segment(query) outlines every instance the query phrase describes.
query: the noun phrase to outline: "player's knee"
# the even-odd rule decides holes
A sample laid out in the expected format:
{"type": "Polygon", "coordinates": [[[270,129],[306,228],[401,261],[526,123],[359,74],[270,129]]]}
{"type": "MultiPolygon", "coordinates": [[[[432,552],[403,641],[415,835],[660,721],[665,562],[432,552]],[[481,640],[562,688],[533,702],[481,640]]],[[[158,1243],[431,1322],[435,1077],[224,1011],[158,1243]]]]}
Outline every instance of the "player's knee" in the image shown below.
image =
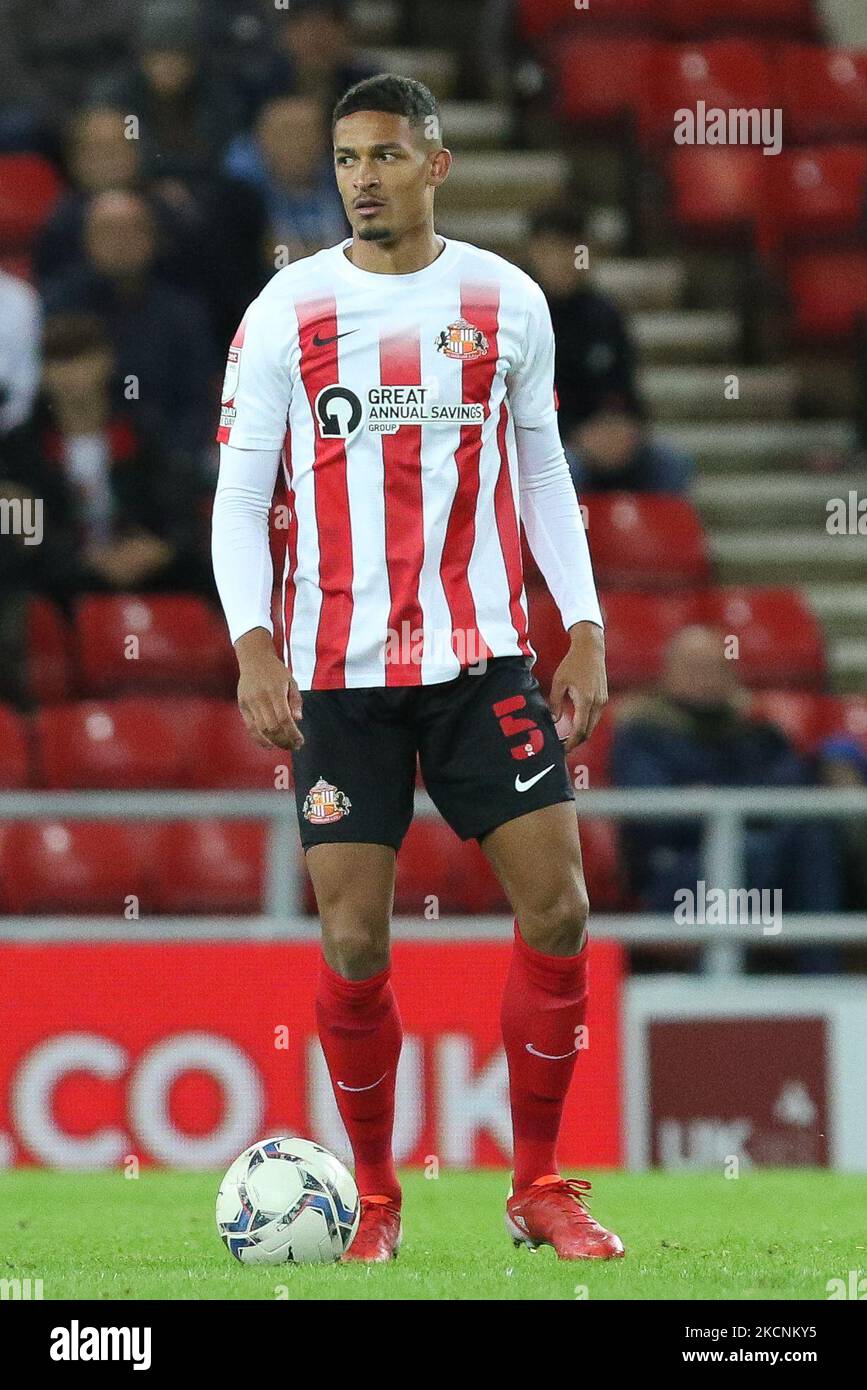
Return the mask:
{"type": "Polygon", "coordinates": [[[323,949],[328,964],[339,974],[348,979],[366,979],[384,969],[389,961],[389,935],[387,922],[362,917],[349,920],[340,917],[330,920],[323,918],[322,925],[323,949]]]}
{"type": "Polygon", "coordinates": [[[583,880],[580,874],[551,894],[550,898],[525,916],[519,916],[522,933],[530,945],[545,953],[557,955],[576,955],[584,945],[589,914],[589,900],[583,880]]]}

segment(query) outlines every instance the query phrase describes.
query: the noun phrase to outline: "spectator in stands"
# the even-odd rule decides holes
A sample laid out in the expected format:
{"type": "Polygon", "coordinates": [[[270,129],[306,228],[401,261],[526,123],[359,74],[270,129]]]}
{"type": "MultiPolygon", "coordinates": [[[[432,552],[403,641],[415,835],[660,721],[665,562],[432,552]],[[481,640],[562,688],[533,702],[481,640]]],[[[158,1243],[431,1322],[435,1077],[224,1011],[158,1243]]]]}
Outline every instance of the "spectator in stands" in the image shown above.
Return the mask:
{"type": "MultiPolygon", "coordinates": [[[[843,869],[844,889],[844,911],[867,913],[867,815],[858,819],[848,818],[839,822],[836,832],[838,837],[843,869]]],[[[867,753],[855,739],[841,736],[826,739],[818,750],[818,781],[826,787],[862,789],[867,788],[867,753]]]]}
{"type": "Polygon", "coordinates": [[[268,48],[260,65],[250,96],[257,111],[267,99],[290,95],[311,96],[321,103],[328,132],[331,109],[340,95],[350,86],[373,74],[373,70],[353,53],[348,0],[289,0],[288,4],[273,9],[268,48]]]}
{"type": "Polygon", "coordinates": [[[142,161],[146,174],[167,177],[197,174],[211,170],[241,122],[241,111],[228,87],[213,76],[203,58],[202,27],[198,8],[184,0],[149,0],[139,16],[133,67],[93,85],[90,95],[91,103],[136,114],[142,161]]]}
{"type": "Polygon", "coordinates": [[[40,305],[38,296],[31,286],[0,269],[0,437],[23,422],[31,412],[39,380],[40,305]]]}
{"type": "Polygon", "coordinates": [[[547,294],[556,340],[556,379],[560,427],[576,486],[582,492],[619,490],[676,493],[687,490],[692,472],[692,461],[652,436],[646,412],[637,387],[635,351],[623,316],[614,301],[595,287],[591,269],[576,269],[576,250],[587,247],[587,219],[583,212],[570,206],[554,206],[541,210],[532,218],[528,251],[529,270],[547,294]]]}
{"type": "Polygon", "coordinates": [[[206,314],[196,300],[164,282],[156,272],[157,230],[152,204],[139,193],[120,191],[101,193],[92,199],[86,210],[83,235],[84,263],[50,285],[46,293],[46,312],[85,312],[98,315],[107,327],[118,368],[127,383],[130,412],[145,432],[167,444],[198,453],[209,446],[213,422],[212,382],[218,371],[219,357],[206,314]]]}
{"type": "Polygon", "coordinates": [[[253,135],[240,137],[230,148],[224,165],[227,172],[257,188],[264,201],[273,241],[272,257],[278,266],[335,243],[348,234],[342,203],[335,185],[330,141],[326,133],[326,111],[320,100],[310,97],[290,97],[271,100],[262,109],[253,135]],[[287,248],[282,253],[274,248],[287,248]]]}
{"type": "Polygon", "coordinates": [[[31,419],[0,442],[0,477],[5,487],[43,501],[44,544],[20,549],[16,577],[19,587],[42,589],[64,603],[82,589],[210,588],[210,576],[201,521],[205,482],[190,455],[161,447],[129,417],[112,346],[99,317],[69,313],[46,319],[43,344],[43,389],[31,419]]]}
{"type": "MultiPolygon", "coordinates": [[[[791,787],[809,784],[811,772],[778,728],[747,718],[745,694],[738,684],[735,662],[725,656],[725,634],[700,625],[684,628],[669,645],[659,690],[624,701],[612,745],[613,784],[625,787],[791,787]]],[[[820,822],[747,822],[743,886],[782,890],[784,910],[821,913],[839,910],[841,894],[840,869],[832,826],[820,822]]],[[[624,827],[623,846],[632,885],[647,910],[672,912],[676,890],[692,887],[702,878],[701,824],[693,819],[631,822],[624,827]]]]}

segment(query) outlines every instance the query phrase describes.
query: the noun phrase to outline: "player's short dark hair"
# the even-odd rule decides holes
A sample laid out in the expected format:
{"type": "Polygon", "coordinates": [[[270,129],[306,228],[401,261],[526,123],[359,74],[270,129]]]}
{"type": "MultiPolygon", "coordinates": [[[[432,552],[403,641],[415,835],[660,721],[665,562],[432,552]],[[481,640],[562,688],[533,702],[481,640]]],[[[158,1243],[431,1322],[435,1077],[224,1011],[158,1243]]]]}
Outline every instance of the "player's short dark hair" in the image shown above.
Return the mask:
{"type": "Polygon", "coordinates": [[[381,111],[405,116],[413,127],[423,126],[432,117],[436,118],[436,129],[441,139],[441,123],[439,107],[436,99],[428,87],[415,79],[384,73],[367,78],[350,87],[336,103],[332,116],[332,132],[338,120],[360,111],[381,111]]]}
{"type": "Polygon", "coordinates": [[[560,236],[571,239],[576,242],[583,242],[586,236],[588,220],[587,211],[579,202],[561,202],[544,206],[536,211],[532,216],[529,223],[529,233],[531,237],[546,235],[560,236]]]}

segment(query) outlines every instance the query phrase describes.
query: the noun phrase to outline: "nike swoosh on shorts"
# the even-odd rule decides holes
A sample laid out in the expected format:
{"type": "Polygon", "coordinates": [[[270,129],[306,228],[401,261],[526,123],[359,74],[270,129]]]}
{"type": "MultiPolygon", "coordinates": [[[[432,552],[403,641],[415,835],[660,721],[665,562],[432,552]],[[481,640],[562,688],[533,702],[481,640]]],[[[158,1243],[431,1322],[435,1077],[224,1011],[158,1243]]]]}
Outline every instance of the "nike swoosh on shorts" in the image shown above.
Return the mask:
{"type": "Polygon", "coordinates": [[[515,782],[515,787],[518,792],[523,792],[529,789],[543,777],[554,768],[555,764],[552,764],[525,782],[521,781],[520,773],[516,775],[515,782]]]}

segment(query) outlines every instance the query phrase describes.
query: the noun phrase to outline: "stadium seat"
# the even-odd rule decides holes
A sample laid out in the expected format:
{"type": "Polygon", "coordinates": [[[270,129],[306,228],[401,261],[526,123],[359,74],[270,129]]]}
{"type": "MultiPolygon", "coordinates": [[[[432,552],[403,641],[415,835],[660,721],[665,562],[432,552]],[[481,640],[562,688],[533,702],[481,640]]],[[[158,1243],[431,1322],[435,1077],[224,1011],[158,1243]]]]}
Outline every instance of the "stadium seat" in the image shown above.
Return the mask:
{"type": "Polygon", "coordinates": [[[567,754],[567,763],[573,783],[578,791],[583,788],[591,790],[610,786],[610,753],[616,718],[616,700],[610,702],[605,708],[598,724],[590,738],[567,754]]]}
{"type": "Polygon", "coordinates": [[[658,45],[651,40],[602,38],[582,35],[569,35],[557,44],[551,60],[555,89],[555,107],[557,115],[566,122],[599,125],[612,124],[628,113],[636,113],[646,99],[653,69],[653,61],[658,45]]]}
{"type": "Polygon", "coordinates": [[[530,43],[551,38],[558,39],[579,28],[584,31],[598,27],[625,30],[651,31],[656,25],[659,0],[592,0],[582,11],[577,9],[576,0],[519,0],[517,11],[517,26],[520,37],[530,43]]]}
{"type": "Polygon", "coordinates": [[[192,698],[127,697],[112,701],[82,701],[42,708],[35,717],[36,740],[35,757],[39,785],[52,788],[133,789],[180,788],[191,786],[197,755],[207,724],[208,702],[192,698]]]}
{"type": "Polygon", "coordinates": [[[749,32],[760,36],[810,39],[817,32],[812,0],[658,0],[661,22],[673,36],[684,38],[707,37],[711,35],[749,32]]]}
{"type": "Polygon", "coordinates": [[[39,155],[28,153],[0,153],[0,249],[7,253],[25,251],[49,217],[60,195],[62,187],[61,181],[52,164],[39,155]]]}
{"type": "Polygon", "coordinates": [[[507,900],[487,859],[476,842],[463,843],[440,818],[416,818],[411,825],[397,858],[394,912],[422,916],[432,895],[437,899],[436,908],[440,915],[447,913],[499,913],[508,909],[507,900]]]}
{"type": "Polygon", "coordinates": [[[137,827],[115,822],[69,822],[47,821],[36,824],[22,824],[8,827],[0,850],[0,896],[7,911],[18,913],[108,913],[117,916],[120,929],[130,894],[138,898],[140,907],[152,907],[143,838],[137,827]]]}
{"type": "MultiPolygon", "coordinates": [[[[764,108],[772,106],[769,70],[761,46],[746,39],[719,39],[705,43],[661,45],[654,59],[653,81],[648,89],[641,113],[641,130],[644,140],[656,144],[671,145],[675,128],[675,113],[683,107],[695,111],[698,100],[704,101],[707,108],[764,108]]],[[[717,152],[726,147],[714,145],[713,150],[717,152]]]]}
{"type": "Polygon", "coordinates": [[[89,595],[80,601],[76,614],[75,629],[82,694],[102,695],[153,690],[228,695],[236,684],[236,667],[224,622],[212,606],[197,596],[182,594],[89,595]]]}
{"type": "Polygon", "coordinates": [[[31,598],[27,600],[25,638],[26,660],[26,689],[32,700],[39,704],[55,703],[66,699],[72,693],[72,638],[68,623],[56,604],[45,598],[31,598]]]}
{"type": "Polygon", "coordinates": [[[722,240],[741,239],[763,225],[767,166],[770,161],[756,148],[684,147],[672,151],[668,166],[674,216],[681,228],[695,235],[722,240]]]}
{"type": "Polygon", "coordinates": [[[702,619],[702,609],[698,595],[658,595],[615,590],[602,594],[602,606],[606,627],[606,660],[610,687],[615,690],[646,685],[655,681],[660,673],[665,649],[673,636],[685,625],[702,619]]]}
{"type": "Polygon", "coordinates": [[[867,695],[845,695],[843,696],[826,696],[822,698],[819,733],[822,738],[841,736],[855,739],[867,750],[867,695]]]}
{"type": "Polygon", "coordinates": [[[867,252],[839,250],[807,253],[793,258],[788,270],[788,290],[792,313],[792,328],[797,340],[806,343],[841,343],[850,340],[867,312],[867,252]]]}
{"type": "Polygon", "coordinates": [[[262,911],[267,830],[261,822],[198,820],[164,825],[156,831],[154,899],[156,912],[171,913],[257,914],[262,911]]]}
{"type": "Polygon", "coordinates": [[[586,497],[589,519],[588,535],[597,583],[603,588],[669,589],[699,586],[709,583],[711,572],[706,539],[700,519],[693,505],[684,497],[622,493],[603,493],[586,497]]]}
{"type": "Polygon", "coordinates": [[[202,740],[195,752],[195,765],[193,771],[193,786],[203,789],[230,789],[280,790],[292,787],[292,761],[289,751],[277,748],[265,749],[258,746],[248,734],[236,701],[208,700],[206,720],[202,727],[202,740]]]}
{"type": "Polygon", "coordinates": [[[867,137],[867,51],[823,48],[817,45],[790,44],[780,48],[775,65],[775,76],[780,88],[774,103],[782,107],[787,142],[804,143],[827,140],[843,141],[867,137]]]}
{"type": "Polygon", "coordinates": [[[741,682],[749,688],[800,687],[813,690],[821,685],[825,674],[824,634],[821,625],[799,591],[785,588],[747,588],[731,587],[712,592],[706,600],[706,620],[719,626],[728,635],[738,638],[737,668],[741,682]]]}
{"type": "Polygon", "coordinates": [[[17,712],[7,705],[0,705],[0,790],[13,790],[28,786],[30,779],[30,759],[27,727],[24,720],[17,712]]]}
{"type": "Polygon", "coordinates": [[[537,656],[533,671],[544,693],[548,694],[554,673],[567,651],[569,643],[557,605],[545,587],[527,585],[527,592],[530,642],[537,656]]]}
{"type": "Polygon", "coordinates": [[[751,718],[773,724],[783,732],[800,753],[807,755],[813,752],[822,731],[823,709],[823,697],[813,692],[793,690],[768,690],[753,691],[751,696],[749,713],[751,718]]]}
{"type": "Polygon", "coordinates": [[[810,241],[820,242],[824,248],[830,238],[860,237],[864,198],[867,187],[867,147],[856,145],[842,145],[787,151],[769,162],[769,214],[774,242],[783,247],[790,247],[810,241]]]}
{"type": "Polygon", "coordinates": [[[631,904],[620,854],[619,835],[616,823],[605,818],[582,818],[579,793],[578,804],[579,824],[583,863],[588,895],[592,913],[629,910],[631,904]]]}

